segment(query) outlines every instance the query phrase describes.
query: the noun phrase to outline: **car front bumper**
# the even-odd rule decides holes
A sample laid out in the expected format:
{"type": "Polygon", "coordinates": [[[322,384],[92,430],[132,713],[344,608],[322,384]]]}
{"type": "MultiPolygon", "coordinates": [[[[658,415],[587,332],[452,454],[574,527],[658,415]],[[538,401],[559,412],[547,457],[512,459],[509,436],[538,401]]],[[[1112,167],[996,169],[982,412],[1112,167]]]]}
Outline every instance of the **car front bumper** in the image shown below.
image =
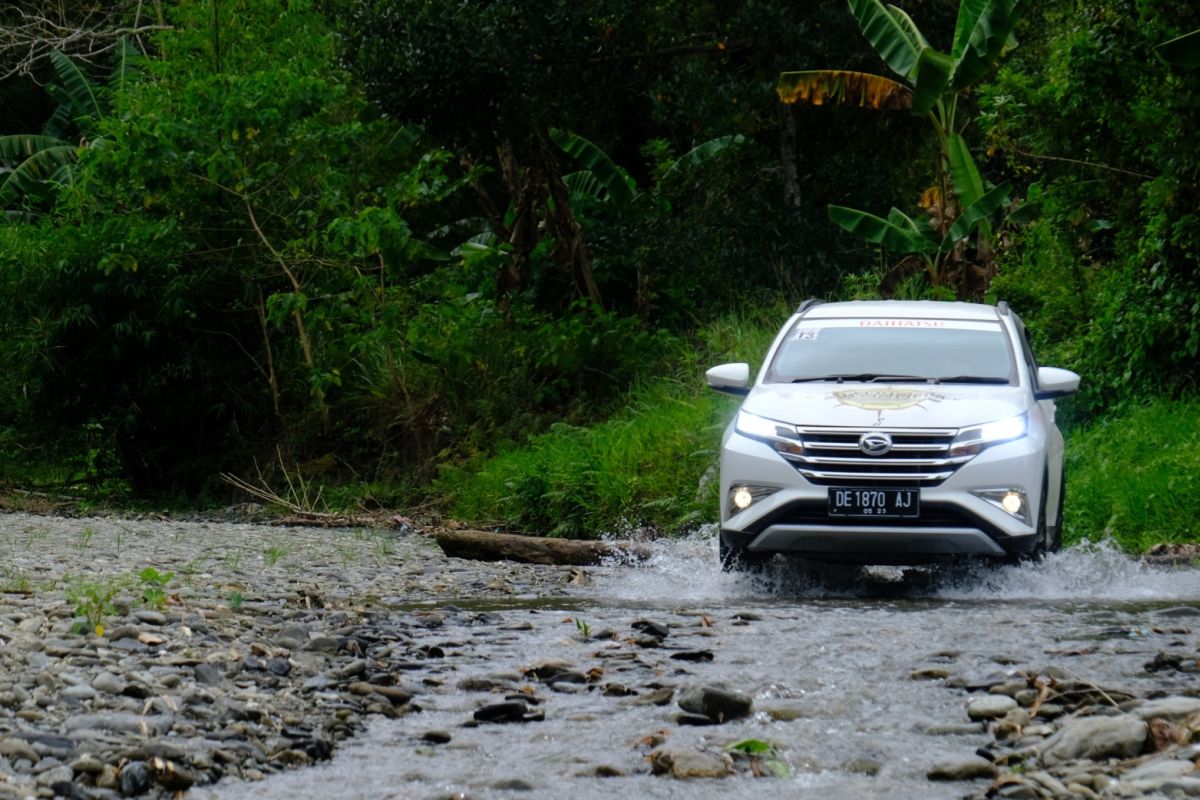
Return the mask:
{"type": "Polygon", "coordinates": [[[812,484],[767,444],[730,431],[722,444],[721,538],[728,545],[754,553],[785,553],[825,561],[867,564],[917,564],[972,556],[1011,557],[1034,551],[1038,536],[1036,521],[1041,512],[1045,454],[1044,442],[1036,434],[987,448],[939,485],[920,488],[920,516],[910,519],[885,519],[830,517],[827,511],[829,486],[812,484]],[[1027,497],[1024,520],[1008,513],[972,492],[993,489],[1017,489],[1027,497]],[[741,484],[775,490],[740,512],[730,502],[730,489],[741,484]]]}

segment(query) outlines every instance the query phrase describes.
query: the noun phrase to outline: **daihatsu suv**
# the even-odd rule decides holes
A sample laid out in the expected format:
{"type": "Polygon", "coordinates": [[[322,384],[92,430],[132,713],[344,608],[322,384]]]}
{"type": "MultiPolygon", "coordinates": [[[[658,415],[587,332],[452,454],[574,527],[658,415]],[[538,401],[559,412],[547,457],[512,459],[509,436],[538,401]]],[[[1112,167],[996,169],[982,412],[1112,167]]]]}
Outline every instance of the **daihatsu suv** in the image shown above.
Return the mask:
{"type": "Polygon", "coordinates": [[[725,570],[746,569],[780,553],[822,561],[858,564],[917,564],[974,556],[1012,559],[1039,556],[1060,546],[1063,497],[1063,438],[1055,423],[1055,399],[1078,391],[1080,376],[1067,370],[1038,366],[1021,320],[1007,306],[925,301],[863,301],[828,303],[808,301],[783,325],[752,384],[747,363],[718,365],[706,373],[710,388],[746,397],[722,439],[720,557],[725,570]]]}

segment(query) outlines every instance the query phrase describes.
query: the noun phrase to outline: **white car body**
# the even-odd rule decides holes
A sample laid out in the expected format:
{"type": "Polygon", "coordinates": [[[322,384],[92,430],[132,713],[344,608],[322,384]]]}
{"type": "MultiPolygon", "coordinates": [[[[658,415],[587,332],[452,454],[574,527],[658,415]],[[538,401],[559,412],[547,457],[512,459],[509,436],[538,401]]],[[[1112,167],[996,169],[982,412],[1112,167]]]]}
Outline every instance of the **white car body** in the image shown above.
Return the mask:
{"type": "Polygon", "coordinates": [[[1055,399],[1078,390],[1079,376],[1065,370],[1037,366],[1020,319],[1005,306],[925,301],[860,301],[824,304],[808,301],[782,327],[752,385],[746,364],[727,364],[708,370],[710,387],[746,397],[724,434],[721,451],[721,556],[726,569],[741,569],[782,553],[818,560],[862,564],[912,564],[974,556],[1005,558],[1036,556],[1059,546],[1063,495],[1063,438],[1055,424],[1055,399]]]}

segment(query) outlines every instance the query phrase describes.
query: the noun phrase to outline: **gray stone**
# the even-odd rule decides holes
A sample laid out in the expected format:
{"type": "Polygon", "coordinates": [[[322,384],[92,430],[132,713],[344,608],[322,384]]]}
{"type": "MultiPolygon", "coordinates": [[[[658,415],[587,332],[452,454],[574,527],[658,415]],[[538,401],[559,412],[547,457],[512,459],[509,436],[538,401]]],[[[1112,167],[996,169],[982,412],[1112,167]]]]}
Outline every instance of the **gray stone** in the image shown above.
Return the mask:
{"type": "Polygon", "coordinates": [[[916,670],[910,673],[910,679],[915,680],[945,680],[951,675],[948,669],[940,667],[928,667],[916,670]]]}
{"type": "Polygon", "coordinates": [[[67,698],[72,698],[78,700],[92,700],[98,692],[90,686],[82,684],[68,687],[62,691],[62,695],[67,698]]]}
{"type": "Polygon", "coordinates": [[[207,686],[220,686],[224,681],[224,673],[214,664],[208,662],[197,664],[194,668],[193,673],[197,683],[207,686]]]}
{"type": "Polygon", "coordinates": [[[970,699],[968,704],[967,713],[969,719],[978,721],[1004,717],[1010,711],[1019,707],[1016,700],[1006,695],[988,695],[970,699]]]}
{"type": "Polygon", "coordinates": [[[1123,782],[1151,782],[1157,785],[1169,779],[1181,777],[1195,771],[1196,767],[1194,762],[1169,758],[1149,762],[1126,773],[1121,776],[1123,782]]]}
{"type": "Polygon", "coordinates": [[[846,772],[853,774],[859,774],[871,776],[878,775],[882,768],[881,764],[873,759],[865,758],[855,758],[847,761],[842,765],[842,769],[846,772]]]}
{"type": "Polygon", "coordinates": [[[678,705],[685,711],[706,716],[718,722],[723,722],[747,716],[753,708],[753,700],[743,694],[711,686],[699,686],[685,689],[679,696],[678,705]]]}
{"type": "Polygon", "coordinates": [[[42,786],[53,787],[55,784],[68,783],[72,781],[74,777],[74,772],[69,766],[63,765],[59,765],[42,772],[37,775],[37,783],[42,786]]]}
{"type": "Polygon", "coordinates": [[[151,784],[152,774],[147,763],[140,761],[132,761],[121,766],[119,777],[119,783],[122,794],[129,796],[140,794],[148,790],[151,784]]]}
{"type": "Polygon", "coordinates": [[[122,678],[110,672],[101,671],[92,682],[92,686],[96,691],[108,694],[120,694],[125,691],[127,684],[122,678]]]}
{"type": "Polygon", "coordinates": [[[667,775],[676,779],[709,778],[725,777],[732,773],[732,758],[725,753],[715,753],[691,747],[675,746],[661,747],[650,754],[652,772],[656,775],[667,775]]]}
{"type": "Polygon", "coordinates": [[[991,779],[995,777],[996,771],[995,766],[991,763],[982,759],[972,759],[966,761],[942,763],[934,766],[928,771],[927,776],[928,780],[943,781],[961,781],[981,779],[991,779]]]}
{"type": "Polygon", "coordinates": [[[1170,797],[1182,796],[1185,797],[1200,797],[1200,778],[1182,777],[1164,781],[1159,787],[1160,791],[1170,797]]]}
{"type": "Polygon", "coordinates": [[[1174,722],[1184,719],[1200,712],[1200,698],[1174,696],[1147,701],[1133,711],[1143,720],[1158,718],[1174,722]]]}
{"type": "Polygon", "coordinates": [[[163,613],[151,610],[139,610],[134,613],[134,618],[141,622],[149,625],[160,626],[165,625],[167,621],[166,617],[163,613]]]}
{"type": "Polygon", "coordinates": [[[1114,716],[1082,718],[1070,721],[1056,734],[1044,743],[1039,750],[1039,757],[1044,765],[1053,766],[1077,759],[1100,760],[1110,758],[1132,758],[1140,753],[1144,745],[1148,730],[1146,722],[1131,714],[1114,716]]]}
{"type": "Polygon", "coordinates": [[[308,629],[303,625],[295,623],[290,623],[283,626],[276,634],[274,639],[275,644],[291,649],[299,649],[309,641],[309,636],[308,629]]]}
{"type": "Polygon", "coordinates": [[[0,741],[0,755],[14,761],[24,759],[36,764],[40,759],[40,757],[30,744],[22,739],[14,738],[2,738],[0,741]]]}

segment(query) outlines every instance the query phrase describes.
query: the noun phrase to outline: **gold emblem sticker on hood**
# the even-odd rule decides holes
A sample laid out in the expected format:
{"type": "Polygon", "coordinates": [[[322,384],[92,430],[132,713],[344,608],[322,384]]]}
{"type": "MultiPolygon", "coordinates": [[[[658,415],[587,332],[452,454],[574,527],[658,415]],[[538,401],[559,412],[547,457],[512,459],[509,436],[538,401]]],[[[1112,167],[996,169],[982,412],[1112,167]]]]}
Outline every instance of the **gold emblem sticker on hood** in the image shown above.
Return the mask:
{"type": "Polygon", "coordinates": [[[915,407],[925,409],[924,403],[937,403],[947,399],[945,394],[925,390],[897,388],[887,389],[851,389],[834,391],[832,395],[838,401],[837,406],[850,406],[876,412],[876,425],[882,424],[884,412],[903,410],[915,407]]]}

